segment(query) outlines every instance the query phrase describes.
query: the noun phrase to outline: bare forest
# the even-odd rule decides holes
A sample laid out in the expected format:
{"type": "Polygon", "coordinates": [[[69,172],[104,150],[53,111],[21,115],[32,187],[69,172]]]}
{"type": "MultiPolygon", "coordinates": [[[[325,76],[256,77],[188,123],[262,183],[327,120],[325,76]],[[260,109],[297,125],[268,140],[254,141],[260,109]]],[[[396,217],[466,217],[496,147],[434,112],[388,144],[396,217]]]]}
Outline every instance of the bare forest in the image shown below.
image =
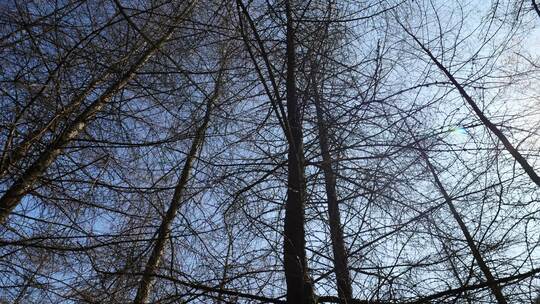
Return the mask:
{"type": "Polygon", "coordinates": [[[316,304],[540,303],[540,1],[523,0],[0,0],[0,303],[261,303],[316,304]]]}

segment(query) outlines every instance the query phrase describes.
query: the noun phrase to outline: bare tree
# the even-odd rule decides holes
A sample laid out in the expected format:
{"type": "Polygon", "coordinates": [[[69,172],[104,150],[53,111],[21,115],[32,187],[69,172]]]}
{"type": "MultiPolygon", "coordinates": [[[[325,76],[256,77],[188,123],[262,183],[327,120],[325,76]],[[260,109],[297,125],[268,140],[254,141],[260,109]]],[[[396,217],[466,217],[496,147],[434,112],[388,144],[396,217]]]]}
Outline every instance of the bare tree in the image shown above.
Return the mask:
{"type": "Polygon", "coordinates": [[[540,32],[537,1],[460,1],[429,0],[349,1],[321,0],[304,1],[220,0],[175,1],[74,0],[57,2],[8,0],[0,4],[0,301],[18,303],[397,303],[532,303],[537,302],[540,242],[538,193],[540,54],[535,42],[540,32]]]}

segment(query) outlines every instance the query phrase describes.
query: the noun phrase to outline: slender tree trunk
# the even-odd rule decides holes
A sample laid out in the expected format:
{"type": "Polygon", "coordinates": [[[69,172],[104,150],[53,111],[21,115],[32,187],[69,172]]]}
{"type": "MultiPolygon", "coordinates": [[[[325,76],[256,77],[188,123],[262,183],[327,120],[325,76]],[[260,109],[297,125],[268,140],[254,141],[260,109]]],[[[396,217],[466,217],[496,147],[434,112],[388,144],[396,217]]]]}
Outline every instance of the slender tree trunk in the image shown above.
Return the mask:
{"type": "Polygon", "coordinates": [[[540,17],[540,9],[538,5],[535,0],[531,0],[532,4],[533,7],[538,16],[540,17]]]}
{"type": "Polygon", "coordinates": [[[287,289],[287,303],[302,304],[314,303],[313,292],[307,269],[307,264],[305,248],[305,232],[304,228],[305,216],[304,212],[305,206],[305,183],[302,127],[300,109],[297,98],[296,75],[295,71],[296,67],[295,38],[292,15],[291,0],[287,0],[286,4],[287,26],[286,42],[287,46],[287,61],[286,92],[288,121],[291,133],[291,139],[289,143],[288,160],[288,182],[287,199],[285,207],[284,232],[284,266],[287,289]]]}
{"type": "MultiPolygon", "coordinates": [[[[0,224],[4,224],[11,212],[19,203],[23,196],[27,194],[38,179],[62,152],[66,145],[70,143],[104,107],[110,99],[130,81],[135,75],[138,69],[142,67],[172,35],[176,29],[172,25],[161,38],[156,43],[152,44],[130,68],[112,84],[111,84],[103,94],[92,103],[68,125],[37,159],[7,190],[0,199],[0,224]]],[[[193,5],[191,5],[174,20],[173,24],[180,22],[193,5]]]]}
{"type": "Polygon", "coordinates": [[[441,182],[435,169],[429,160],[428,156],[422,148],[418,146],[418,149],[428,168],[434,179],[436,185],[440,192],[443,196],[454,218],[458,224],[463,234],[475,260],[486,278],[487,284],[499,304],[504,304],[508,303],[505,298],[500,287],[497,283],[489,267],[486,263],[466,225],[463,221],[461,216],[455,207],[452,199],[441,182]]]}
{"type": "Polygon", "coordinates": [[[348,267],[348,257],[345,245],[343,233],[341,225],[341,221],[336,188],[336,176],[332,167],[332,159],[330,153],[328,135],[327,124],[324,118],[324,112],[322,108],[322,101],[315,81],[313,83],[313,99],[315,104],[317,117],[317,126],[319,137],[319,143],[322,156],[322,160],[321,167],[323,171],[325,182],[325,187],[327,198],[330,233],[334,258],[334,263],[338,293],[341,303],[349,304],[352,303],[352,292],[351,279],[348,267]]]}
{"type": "MultiPolygon", "coordinates": [[[[0,178],[7,174],[10,167],[16,164],[26,156],[28,151],[34,143],[40,139],[49,130],[54,129],[54,127],[58,121],[76,111],[82,103],[99,83],[106,79],[110,76],[111,72],[106,72],[90,82],[88,86],[73,99],[67,108],[53,118],[42,127],[30,133],[26,139],[21,143],[17,147],[13,148],[13,152],[9,155],[6,153],[0,161],[0,178]]],[[[5,144],[4,151],[8,150],[10,145],[11,137],[5,144]]],[[[32,99],[30,103],[35,102],[32,99]]]]}
{"type": "Polygon", "coordinates": [[[461,84],[456,79],[444,65],[440,62],[437,59],[429,49],[414,35],[402,25],[403,28],[422,49],[439,69],[450,81],[473,110],[484,126],[492,132],[500,141],[504,147],[521,166],[525,172],[529,175],[530,179],[538,186],[540,186],[540,178],[534,169],[517,149],[512,144],[504,134],[483,112],[461,84]]]}
{"type": "Polygon", "coordinates": [[[163,255],[166,243],[169,238],[172,223],[174,220],[178,211],[184,202],[184,193],[191,171],[193,164],[198,152],[204,141],[206,129],[209,123],[212,110],[216,101],[219,97],[223,80],[223,71],[224,67],[223,64],[220,68],[219,74],[213,92],[207,101],[205,115],[201,124],[197,129],[189,151],[186,158],[180,177],[175,187],[174,193],[167,211],[158,229],[156,242],[153,248],[150,256],[147,262],[133,303],[138,304],[147,303],[150,293],[156,271],[159,266],[161,259],[163,255]]]}
{"type": "MultiPolygon", "coordinates": [[[[125,59],[135,52],[137,48],[133,48],[128,55],[121,59],[100,75],[92,79],[85,88],[80,88],[80,92],[74,97],[66,108],[52,118],[40,128],[30,131],[28,135],[18,146],[11,148],[15,131],[11,132],[6,141],[3,150],[4,152],[0,161],[0,179],[8,174],[11,166],[15,165],[26,156],[29,150],[33,144],[44,136],[47,131],[54,130],[59,121],[75,112],[88,96],[97,86],[110,78],[114,71],[120,69],[125,62],[125,59]],[[11,149],[12,153],[6,153],[11,149]]],[[[78,45],[95,33],[90,33],[79,41],[76,47],[69,49],[55,68],[49,75],[47,79],[38,92],[35,93],[21,111],[20,115],[16,117],[13,123],[14,126],[21,120],[27,110],[38,101],[38,98],[42,96],[47,86],[53,81],[54,77],[68,61],[70,57],[76,49],[78,45]]]]}
{"type": "Polygon", "coordinates": [[[324,85],[321,75],[321,66],[324,66],[323,62],[324,58],[333,58],[329,47],[332,43],[329,34],[329,29],[333,12],[334,3],[329,1],[326,13],[325,23],[321,26],[320,31],[311,54],[308,54],[308,58],[311,62],[311,75],[310,79],[311,87],[310,93],[315,106],[316,111],[318,138],[322,159],[321,168],[323,171],[328,209],[328,220],[330,231],[330,235],[334,260],[334,270],[336,277],[336,284],[339,298],[341,303],[348,304],[352,303],[352,287],[350,273],[348,267],[348,254],[346,249],[342,227],[336,187],[336,174],[332,166],[333,162],[330,151],[330,145],[328,131],[329,124],[327,119],[325,119],[325,111],[323,105],[323,95],[324,85]]]}

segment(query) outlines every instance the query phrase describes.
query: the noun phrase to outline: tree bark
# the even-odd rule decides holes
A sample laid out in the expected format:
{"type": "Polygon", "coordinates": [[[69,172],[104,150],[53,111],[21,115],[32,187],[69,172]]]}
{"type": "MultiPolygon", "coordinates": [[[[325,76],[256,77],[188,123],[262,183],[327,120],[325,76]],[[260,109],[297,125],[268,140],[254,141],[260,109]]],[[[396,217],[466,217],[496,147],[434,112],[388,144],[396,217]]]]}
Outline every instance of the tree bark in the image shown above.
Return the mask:
{"type": "MultiPolygon", "coordinates": [[[[87,86],[79,89],[80,92],[72,99],[68,106],[52,118],[40,128],[28,132],[28,136],[19,144],[15,147],[11,148],[13,140],[14,132],[12,132],[6,141],[3,149],[4,153],[0,161],[0,179],[9,173],[9,168],[15,165],[26,156],[32,145],[44,136],[47,131],[54,130],[59,121],[75,112],[97,86],[110,78],[114,71],[120,69],[126,62],[124,57],[101,74],[95,77],[89,82],[87,86]],[[12,153],[7,153],[9,149],[12,153]]],[[[41,87],[29,100],[27,104],[23,107],[21,114],[16,117],[13,123],[14,127],[24,115],[25,111],[38,101],[38,98],[42,96],[46,88],[54,79],[54,75],[58,74],[62,67],[66,65],[69,59],[80,44],[94,34],[93,32],[80,39],[78,44],[67,51],[66,53],[41,87]]],[[[126,57],[128,57],[138,48],[133,48],[126,57]]]]}
{"type": "Polygon", "coordinates": [[[463,221],[461,216],[455,207],[452,199],[441,182],[435,169],[431,163],[427,154],[417,142],[418,150],[434,180],[437,187],[442,195],[452,214],[452,215],[458,224],[466,240],[468,246],[476,262],[485,276],[488,286],[499,304],[506,304],[508,303],[505,298],[500,287],[496,282],[496,280],[475,243],[475,242],[466,225],[463,221]]]}
{"type": "MultiPolygon", "coordinates": [[[[7,190],[0,199],[0,224],[4,224],[9,215],[18,204],[23,197],[30,192],[32,187],[38,179],[55,160],[59,156],[63,150],[80,132],[84,130],[89,122],[94,118],[97,113],[101,111],[108,101],[134,77],[138,69],[144,65],[171,36],[175,32],[175,27],[171,26],[161,38],[156,43],[152,44],[128,70],[109,86],[105,92],[92,103],[65,128],[40,155],[37,159],[7,190]]],[[[173,22],[173,24],[180,22],[193,5],[191,4],[188,9],[184,10],[173,22]]]]}
{"type": "Polygon", "coordinates": [[[215,86],[213,91],[207,102],[205,113],[202,123],[197,129],[189,151],[182,169],[180,178],[176,184],[171,202],[157,232],[157,238],[156,243],[153,248],[150,257],[147,262],[133,303],[138,304],[147,303],[150,294],[151,288],[155,278],[154,276],[159,265],[164,252],[166,243],[169,238],[172,223],[174,220],[178,211],[184,202],[184,193],[191,171],[193,164],[200,149],[204,141],[206,130],[210,121],[211,113],[216,101],[219,97],[223,80],[223,66],[221,66],[215,86]]]}
{"type": "Polygon", "coordinates": [[[334,264],[338,293],[341,303],[348,304],[352,303],[352,292],[351,279],[348,267],[348,257],[341,225],[341,217],[339,209],[336,187],[336,175],[332,167],[333,160],[330,153],[328,135],[328,125],[324,117],[324,112],[322,108],[322,100],[315,82],[314,83],[313,98],[316,109],[317,121],[317,126],[319,137],[319,142],[322,158],[321,166],[324,176],[327,199],[330,234],[334,258],[334,264]]]}
{"type": "Polygon", "coordinates": [[[500,129],[493,123],[489,119],[478,106],[474,100],[470,96],[465,89],[442,63],[438,61],[431,51],[415,36],[402,25],[403,28],[409,36],[411,36],[414,40],[428,56],[439,69],[450,81],[473,110],[484,126],[490,130],[501,142],[505,148],[520,165],[534,183],[538,186],[540,186],[540,178],[534,169],[516,148],[512,144],[500,129]]]}
{"type": "Polygon", "coordinates": [[[288,185],[284,224],[284,266],[287,289],[287,303],[296,304],[310,304],[314,302],[312,284],[307,271],[307,264],[305,248],[305,232],[304,228],[305,216],[305,187],[303,143],[302,125],[296,90],[296,67],[295,38],[291,5],[291,1],[287,0],[286,5],[287,24],[286,29],[286,47],[287,65],[286,86],[287,112],[291,136],[288,149],[288,185]]]}
{"type": "Polygon", "coordinates": [[[532,4],[533,7],[538,16],[540,17],[540,9],[538,5],[535,0],[531,0],[532,4]]]}

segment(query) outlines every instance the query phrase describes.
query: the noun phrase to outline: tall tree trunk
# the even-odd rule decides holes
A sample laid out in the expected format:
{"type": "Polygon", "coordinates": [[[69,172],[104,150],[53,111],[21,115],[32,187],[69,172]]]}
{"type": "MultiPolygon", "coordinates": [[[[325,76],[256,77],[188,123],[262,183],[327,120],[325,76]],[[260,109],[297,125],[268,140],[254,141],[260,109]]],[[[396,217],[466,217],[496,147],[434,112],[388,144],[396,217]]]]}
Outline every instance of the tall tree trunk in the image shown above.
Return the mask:
{"type": "Polygon", "coordinates": [[[328,126],[324,117],[324,112],[322,108],[322,103],[321,96],[317,87],[317,82],[313,81],[313,98],[316,109],[317,121],[317,126],[319,137],[319,143],[322,156],[322,160],[321,167],[323,171],[325,183],[325,187],[327,198],[330,233],[334,258],[334,264],[338,293],[341,303],[352,304],[352,292],[351,279],[348,267],[348,257],[345,245],[343,233],[341,225],[341,221],[336,188],[336,175],[332,167],[333,160],[332,160],[329,147],[328,126]]]}
{"type": "Polygon", "coordinates": [[[216,101],[220,95],[223,80],[224,66],[222,63],[220,68],[214,89],[207,101],[205,113],[202,123],[197,129],[189,151],[182,169],[180,177],[175,187],[172,199],[168,209],[157,231],[157,239],[150,256],[147,262],[133,303],[138,304],[147,303],[152,285],[154,280],[154,276],[162,258],[167,240],[169,239],[171,227],[177,213],[184,201],[184,193],[191,171],[193,164],[198,152],[204,141],[206,130],[210,121],[211,113],[216,101]]]}
{"type": "Polygon", "coordinates": [[[291,136],[288,149],[288,182],[287,199],[285,207],[284,232],[284,266],[287,289],[287,303],[302,304],[314,303],[313,291],[307,269],[307,264],[305,248],[305,232],[304,228],[305,216],[304,212],[305,206],[305,186],[303,144],[302,125],[300,111],[297,98],[296,75],[295,71],[296,67],[295,40],[291,1],[287,0],[286,5],[287,24],[286,29],[286,51],[287,61],[286,92],[288,120],[291,136]]]}
{"type": "Polygon", "coordinates": [[[485,127],[493,133],[500,141],[504,147],[521,166],[525,172],[529,175],[530,179],[538,186],[540,186],[540,177],[532,166],[528,162],[526,158],[518,151],[505,135],[483,112],[461,84],[457,80],[453,75],[434,55],[421,41],[404,26],[402,25],[403,28],[406,32],[420,47],[437,67],[450,81],[469,105],[485,127]]]}
{"type": "Polygon", "coordinates": [[[440,180],[438,175],[427,154],[419,144],[417,139],[413,135],[413,139],[415,140],[418,150],[434,180],[436,186],[443,197],[450,210],[452,215],[458,224],[466,240],[466,242],[472,254],[474,259],[480,268],[486,278],[487,284],[499,304],[506,304],[508,303],[504,296],[500,287],[483,257],[461,216],[455,207],[453,201],[440,180]]]}
{"type": "Polygon", "coordinates": [[[538,16],[540,17],[540,9],[538,5],[535,0],[531,0],[532,4],[533,7],[538,16]]]}
{"type": "MultiPolygon", "coordinates": [[[[135,47],[126,55],[101,74],[95,77],[84,87],[79,89],[80,92],[75,96],[67,106],[39,128],[28,132],[28,136],[19,143],[16,147],[12,147],[15,133],[15,126],[6,141],[3,150],[4,152],[0,160],[0,179],[8,174],[10,167],[15,165],[25,157],[33,144],[39,140],[45,135],[47,131],[55,129],[59,121],[74,113],[98,85],[108,80],[112,75],[114,71],[119,70],[126,64],[125,60],[139,48],[135,47]],[[11,149],[11,153],[7,152],[11,149]]],[[[67,65],[68,61],[80,43],[90,38],[94,33],[92,32],[81,39],[77,45],[68,50],[48,77],[40,89],[30,98],[28,102],[14,120],[13,126],[17,125],[24,115],[25,111],[35,104],[45,91],[48,85],[54,80],[54,76],[57,75],[63,66],[67,65]]],[[[131,21],[127,17],[126,21],[131,21]]]]}
{"type": "Polygon", "coordinates": [[[496,299],[498,304],[504,304],[508,303],[505,298],[490,269],[483,258],[483,257],[475,243],[473,238],[454,205],[452,199],[446,191],[438,177],[433,166],[423,151],[422,152],[427,165],[434,178],[436,184],[450,209],[453,216],[460,228],[472,253],[475,260],[486,278],[487,283],[496,299]]]}
{"type": "Polygon", "coordinates": [[[173,24],[157,42],[151,45],[129,69],[108,87],[106,91],[102,94],[69,124],[65,128],[37,159],[7,190],[0,199],[0,224],[6,223],[5,222],[12,211],[19,203],[22,198],[27,194],[38,179],[62,152],[65,147],[72,141],[103,108],[111,98],[129,82],[135,75],[138,69],[142,67],[172,35],[176,29],[174,25],[181,21],[186,14],[193,6],[192,4],[173,20],[173,24]]]}
{"type": "Polygon", "coordinates": [[[345,244],[340,215],[336,185],[336,174],[332,165],[333,161],[330,151],[330,145],[328,131],[329,126],[328,119],[325,118],[325,113],[323,95],[324,86],[321,67],[324,67],[324,62],[325,58],[332,58],[331,45],[333,40],[329,36],[329,30],[334,12],[335,2],[329,2],[326,11],[325,21],[319,29],[319,33],[316,37],[314,48],[308,53],[308,59],[311,62],[310,93],[315,106],[316,112],[319,147],[321,152],[322,162],[320,167],[323,171],[327,199],[328,213],[328,220],[330,231],[330,235],[334,260],[334,272],[336,276],[336,283],[339,299],[341,303],[349,304],[352,303],[352,287],[350,273],[348,267],[348,256],[345,244]]]}
{"type": "MultiPolygon", "coordinates": [[[[77,110],[81,104],[95,88],[100,82],[109,78],[111,72],[107,71],[94,79],[89,83],[87,87],[82,90],[77,96],[73,98],[70,104],[62,111],[49,120],[45,125],[38,129],[31,131],[28,135],[20,144],[12,148],[12,153],[7,153],[12,143],[14,132],[9,136],[4,146],[5,153],[0,161],[0,178],[3,177],[9,173],[9,168],[15,165],[25,157],[33,144],[43,137],[47,131],[55,129],[56,124],[63,118],[68,116],[77,110]]],[[[35,102],[38,96],[38,94],[29,101],[29,105],[35,102]]]]}

